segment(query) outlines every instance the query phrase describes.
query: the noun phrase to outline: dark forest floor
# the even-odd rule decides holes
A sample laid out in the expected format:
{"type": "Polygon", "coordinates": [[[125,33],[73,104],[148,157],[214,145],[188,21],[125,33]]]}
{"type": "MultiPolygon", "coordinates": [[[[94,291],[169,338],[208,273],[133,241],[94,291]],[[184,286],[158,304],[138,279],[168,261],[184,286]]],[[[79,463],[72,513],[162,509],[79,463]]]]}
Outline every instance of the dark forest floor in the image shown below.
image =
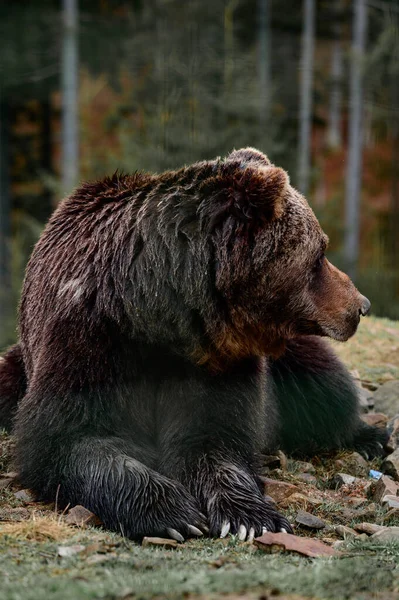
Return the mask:
{"type": "MultiPolygon", "coordinates": [[[[268,477],[297,486],[297,490],[279,501],[280,508],[294,522],[299,510],[304,510],[322,519],[326,527],[318,531],[296,527],[297,535],[320,539],[342,552],[338,557],[311,559],[288,553],[267,554],[248,543],[239,542],[234,536],[222,541],[206,539],[187,542],[172,550],[156,547],[143,547],[119,536],[96,528],[79,529],[67,525],[63,515],[55,513],[53,506],[44,506],[32,501],[28,495],[16,496],[20,490],[10,475],[8,483],[3,474],[12,471],[12,439],[4,434],[0,437],[0,600],[77,600],[100,598],[104,600],[132,600],[138,598],[201,598],[302,600],[306,598],[367,600],[372,598],[384,600],[399,598],[399,534],[396,541],[384,542],[365,534],[359,535],[341,529],[340,525],[353,528],[364,522],[399,528],[399,509],[387,509],[373,497],[375,487],[368,475],[369,468],[380,470],[381,463],[377,461],[366,465],[349,454],[312,458],[311,465],[284,459],[264,471],[268,477]],[[359,476],[355,483],[338,488],[330,482],[337,471],[359,476]]],[[[335,346],[351,369],[356,369],[365,386],[375,388],[386,382],[399,380],[399,322],[371,318],[364,320],[357,336],[347,344],[335,346]]]]}

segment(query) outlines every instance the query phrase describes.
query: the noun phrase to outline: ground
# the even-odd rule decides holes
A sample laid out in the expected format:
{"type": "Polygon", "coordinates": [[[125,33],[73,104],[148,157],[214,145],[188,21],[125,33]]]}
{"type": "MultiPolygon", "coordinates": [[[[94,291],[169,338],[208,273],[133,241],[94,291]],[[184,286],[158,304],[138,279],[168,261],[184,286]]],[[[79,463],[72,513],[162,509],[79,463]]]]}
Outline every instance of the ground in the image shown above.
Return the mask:
{"type": "MultiPolygon", "coordinates": [[[[125,600],[143,598],[215,598],[229,600],[241,598],[258,599],[302,600],[306,598],[337,600],[341,599],[366,600],[373,598],[384,600],[399,598],[399,542],[382,543],[366,536],[343,540],[335,526],[344,525],[353,527],[363,521],[399,527],[399,510],[388,512],[369,498],[361,484],[333,489],[331,479],[337,471],[348,471],[348,455],[315,457],[307,475],[303,476],[304,465],[296,461],[285,463],[284,457],[264,468],[267,477],[296,485],[299,492],[280,501],[280,506],[294,523],[299,508],[323,519],[327,527],[319,531],[296,528],[297,535],[321,539],[330,545],[339,546],[340,555],[336,557],[311,559],[288,553],[267,554],[248,543],[239,542],[236,538],[190,541],[173,550],[160,547],[144,547],[98,528],[75,528],[66,524],[64,516],[56,512],[54,506],[43,506],[31,501],[25,492],[19,498],[15,496],[19,489],[15,482],[8,486],[3,474],[12,470],[11,458],[12,440],[4,434],[0,438],[0,600],[78,600],[82,599],[125,600]]],[[[399,323],[383,319],[369,318],[364,320],[356,337],[345,344],[333,344],[351,369],[357,369],[361,379],[372,385],[393,379],[399,381],[399,323]]],[[[369,468],[379,469],[380,464],[376,461],[364,467],[357,465],[366,481],[369,468]]]]}

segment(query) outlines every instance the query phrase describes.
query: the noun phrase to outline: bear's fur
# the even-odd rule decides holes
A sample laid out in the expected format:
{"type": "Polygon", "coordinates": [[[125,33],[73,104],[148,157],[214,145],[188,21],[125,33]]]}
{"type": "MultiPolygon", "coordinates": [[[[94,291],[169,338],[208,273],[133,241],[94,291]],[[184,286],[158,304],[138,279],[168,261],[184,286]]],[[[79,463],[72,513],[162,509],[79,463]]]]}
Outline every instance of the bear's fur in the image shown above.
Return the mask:
{"type": "Polygon", "coordinates": [[[19,479],[43,500],[58,498],[59,505],[82,504],[99,516],[106,526],[137,540],[146,535],[169,535],[178,539],[209,530],[211,535],[239,532],[241,537],[259,535],[265,527],[271,531],[290,530],[289,524],[263,496],[256,459],[261,450],[279,445],[290,452],[307,453],[322,449],[354,447],[374,454],[380,450],[378,431],[363,424],[358,415],[356,391],[349,374],[319,335],[346,341],[356,330],[360,316],[368,311],[369,303],[345,276],[323,257],[328,241],[306,201],[290,184],[286,173],[253,148],[234,151],[225,159],[202,162],[165,174],[115,175],[100,182],[83,185],[62,202],[49,221],[28,263],[20,309],[20,340],[0,364],[0,421],[8,427],[14,416],[19,479]]]}

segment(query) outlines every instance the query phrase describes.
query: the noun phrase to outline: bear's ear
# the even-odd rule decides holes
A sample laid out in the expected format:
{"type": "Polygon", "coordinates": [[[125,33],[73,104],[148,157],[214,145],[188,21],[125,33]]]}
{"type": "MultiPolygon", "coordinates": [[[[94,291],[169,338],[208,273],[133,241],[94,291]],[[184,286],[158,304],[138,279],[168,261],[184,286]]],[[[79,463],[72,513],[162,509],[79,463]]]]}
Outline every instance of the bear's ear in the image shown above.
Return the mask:
{"type": "Polygon", "coordinates": [[[226,157],[225,161],[237,162],[241,162],[242,166],[252,163],[263,165],[271,165],[271,162],[266,155],[254,148],[250,147],[246,147],[238,150],[234,150],[226,157]]]}
{"type": "Polygon", "coordinates": [[[285,193],[289,183],[288,175],[284,170],[278,167],[251,164],[243,168],[240,163],[233,162],[229,160],[221,165],[217,176],[204,183],[203,191],[207,197],[204,208],[209,220],[209,227],[212,229],[231,216],[239,222],[253,223],[269,222],[279,218],[283,215],[285,204],[285,193]]]}

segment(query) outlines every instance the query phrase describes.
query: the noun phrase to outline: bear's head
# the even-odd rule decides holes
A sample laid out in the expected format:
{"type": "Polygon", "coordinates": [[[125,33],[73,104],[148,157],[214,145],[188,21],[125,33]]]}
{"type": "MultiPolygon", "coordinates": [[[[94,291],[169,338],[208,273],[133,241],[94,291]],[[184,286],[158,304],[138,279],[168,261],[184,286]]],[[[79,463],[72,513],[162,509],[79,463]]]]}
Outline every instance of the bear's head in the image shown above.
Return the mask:
{"type": "Polygon", "coordinates": [[[211,349],[201,349],[198,355],[199,362],[217,362],[217,357],[236,359],[252,355],[278,355],[283,349],[285,340],[304,334],[327,336],[336,340],[345,341],[355,333],[361,316],[367,314],[371,303],[360,294],[348,277],[329,262],[325,256],[328,241],[306,199],[291,186],[286,172],[270,163],[266,156],[251,147],[234,151],[225,159],[217,162],[198,185],[200,201],[197,211],[203,237],[212,241],[215,295],[213,304],[209,306],[207,332],[212,341],[211,349]]]}

